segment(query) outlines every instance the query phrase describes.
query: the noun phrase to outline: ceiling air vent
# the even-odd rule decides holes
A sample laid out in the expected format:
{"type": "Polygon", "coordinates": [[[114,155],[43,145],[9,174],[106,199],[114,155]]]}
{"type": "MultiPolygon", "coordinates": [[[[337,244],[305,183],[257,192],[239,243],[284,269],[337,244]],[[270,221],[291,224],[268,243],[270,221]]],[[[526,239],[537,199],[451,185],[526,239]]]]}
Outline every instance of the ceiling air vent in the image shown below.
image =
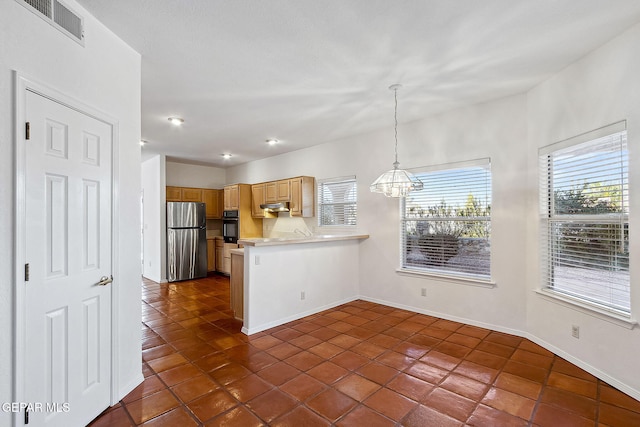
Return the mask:
{"type": "Polygon", "coordinates": [[[67,5],[57,0],[16,0],[21,4],[62,32],[80,44],[84,46],[83,18],[79,15],[71,10],[67,5]]]}

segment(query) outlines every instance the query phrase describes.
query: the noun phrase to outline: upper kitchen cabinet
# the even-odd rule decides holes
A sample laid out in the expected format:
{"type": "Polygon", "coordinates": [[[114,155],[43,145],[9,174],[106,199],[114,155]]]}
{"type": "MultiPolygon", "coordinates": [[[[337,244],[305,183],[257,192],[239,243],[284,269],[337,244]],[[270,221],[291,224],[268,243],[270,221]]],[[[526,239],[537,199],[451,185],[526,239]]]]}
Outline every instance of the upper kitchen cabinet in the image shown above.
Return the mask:
{"type": "Polygon", "coordinates": [[[194,188],[178,187],[166,186],[166,202],[202,202],[202,188],[194,188]]]}
{"type": "Polygon", "coordinates": [[[167,186],[166,189],[166,201],[169,202],[178,202],[182,201],[182,188],[180,187],[175,187],[167,186]]]}
{"type": "Polygon", "coordinates": [[[206,205],[206,219],[218,219],[222,218],[223,198],[223,191],[219,189],[211,189],[183,187],[166,186],[166,202],[204,202],[206,205]]]}
{"type": "Polygon", "coordinates": [[[233,185],[229,185],[224,187],[224,210],[240,210],[240,184],[235,184],[233,185]]]}
{"type": "Polygon", "coordinates": [[[182,201],[185,202],[201,202],[203,201],[202,194],[202,189],[198,188],[182,188],[182,201]]]}
{"type": "Polygon", "coordinates": [[[302,177],[290,178],[290,202],[289,207],[291,216],[306,217],[313,217],[315,214],[315,203],[314,199],[315,189],[315,178],[304,176],[302,177]]]}
{"type": "Polygon", "coordinates": [[[265,183],[265,202],[267,203],[286,202],[290,201],[291,194],[291,190],[290,179],[286,179],[277,181],[265,183]]]}
{"type": "Polygon", "coordinates": [[[202,189],[202,200],[206,205],[206,219],[218,219],[222,218],[223,204],[223,191],[216,189],[202,189]]]}
{"type": "Polygon", "coordinates": [[[275,217],[275,215],[266,211],[259,206],[266,203],[266,187],[268,183],[260,183],[258,184],[253,184],[251,187],[252,203],[252,207],[251,211],[252,217],[257,218],[271,218],[275,217]]]}

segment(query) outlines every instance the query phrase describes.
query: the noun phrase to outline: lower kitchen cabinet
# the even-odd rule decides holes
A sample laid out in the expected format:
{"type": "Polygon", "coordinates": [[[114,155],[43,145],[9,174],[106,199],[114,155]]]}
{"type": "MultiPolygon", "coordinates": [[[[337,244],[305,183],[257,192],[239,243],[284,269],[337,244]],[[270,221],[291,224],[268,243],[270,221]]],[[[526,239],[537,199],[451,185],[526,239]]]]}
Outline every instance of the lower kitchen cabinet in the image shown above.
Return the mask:
{"type": "Polygon", "coordinates": [[[220,238],[215,238],[215,270],[222,273],[224,266],[224,241],[220,238]]]}
{"type": "Polygon", "coordinates": [[[207,270],[208,272],[215,271],[216,269],[216,256],[215,239],[207,239],[207,270]]]}
{"type": "Polygon", "coordinates": [[[234,313],[234,317],[239,320],[243,320],[243,316],[244,300],[243,296],[244,290],[244,254],[239,251],[233,251],[231,254],[231,265],[230,288],[230,300],[231,308],[234,313]]]}
{"type": "Polygon", "coordinates": [[[226,243],[221,239],[215,239],[215,261],[216,271],[230,276],[231,270],[231,250],[239,248],[237,244],[230,243],[226,243]]]}

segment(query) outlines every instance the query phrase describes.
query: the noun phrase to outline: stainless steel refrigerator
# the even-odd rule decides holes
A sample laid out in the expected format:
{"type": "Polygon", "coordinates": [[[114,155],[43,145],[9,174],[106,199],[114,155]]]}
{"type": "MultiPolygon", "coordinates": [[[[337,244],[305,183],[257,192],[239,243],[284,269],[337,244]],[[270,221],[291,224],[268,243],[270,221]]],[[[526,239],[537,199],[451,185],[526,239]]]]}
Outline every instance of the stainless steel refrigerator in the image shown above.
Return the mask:
{"type": "Polygon", "coordinates": [[[205,277],[207,273],[206,215],[204,203],[182,202],[167,202],[167,276],[169,282],[205,277]]]}

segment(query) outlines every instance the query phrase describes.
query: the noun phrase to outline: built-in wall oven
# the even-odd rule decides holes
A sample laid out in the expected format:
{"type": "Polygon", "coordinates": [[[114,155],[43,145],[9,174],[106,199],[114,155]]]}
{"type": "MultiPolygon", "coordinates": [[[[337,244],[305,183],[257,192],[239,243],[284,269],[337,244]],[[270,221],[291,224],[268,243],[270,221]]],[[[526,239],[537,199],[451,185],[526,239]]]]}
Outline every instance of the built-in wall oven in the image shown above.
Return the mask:
{"type": "Polygon", "coordinates": [[[223,236],[225,243],[237,243],[239,236],[239,214],[238,210],[227,210],[223,212],[223,236]]]}

